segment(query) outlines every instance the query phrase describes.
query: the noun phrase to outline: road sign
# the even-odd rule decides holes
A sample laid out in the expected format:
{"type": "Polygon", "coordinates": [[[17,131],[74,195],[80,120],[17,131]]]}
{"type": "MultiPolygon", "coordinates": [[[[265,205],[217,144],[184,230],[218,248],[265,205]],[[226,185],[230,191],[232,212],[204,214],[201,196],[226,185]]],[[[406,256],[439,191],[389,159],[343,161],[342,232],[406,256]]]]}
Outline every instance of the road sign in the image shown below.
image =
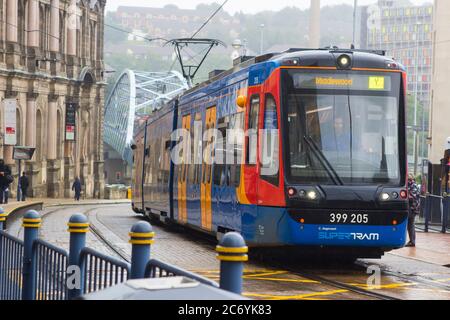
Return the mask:
{"type": "Polygon", "coordinates": [[[17,144],[17,121],[16,117],[17,101],[16,99],[6,99],[3,101],[4,107],[4,145],[11,145],[13,146],[17,144]]]}
{"type": "Polygon", "coordinates": [[[14,147],[13,155],[13,159],[16,160],[23,160],[27,161],[32,159],[36,148],[30,147],[14,147]]]}
{"type": "Polygon", "coordinates": [[[73,103],[67,103],[66,106],[65,128],[65,140],[68,141],[75,141],[76,139],[76,116],[77,104],[73,103]]]}

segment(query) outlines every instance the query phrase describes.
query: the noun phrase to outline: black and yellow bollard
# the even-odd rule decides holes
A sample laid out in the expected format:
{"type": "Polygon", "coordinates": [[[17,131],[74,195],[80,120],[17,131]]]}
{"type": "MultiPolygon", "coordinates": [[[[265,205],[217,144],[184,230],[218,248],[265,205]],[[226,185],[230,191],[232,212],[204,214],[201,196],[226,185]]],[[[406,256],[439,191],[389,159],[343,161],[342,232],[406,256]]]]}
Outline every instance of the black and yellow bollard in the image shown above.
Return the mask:
{"type": "Polygon", "coordinates": [[[6,218],[7,220],[8,214],[6,214],[3,208],[0,208],[0,231],[3,231],[5,228],[6,218]]]}
{"type": "Polygon", "coordinates": [[[154,242],[155,234],[151,225],[147,222],[139,222],[133,226],[129,235],[130,237],[130,244],[132,244],[131,274],[130,277],[132,279],[143,279],[145,274],[145,270],[148,263],[150,259],[151,250],[151,246],[154,242]]]}
{"type": "Polygon", "coordinates": [[[24,235],[24,245],[23,268],[23,281],[22,300],[35,300],[36,292],[36,285],[35,283],[36,275],[34,271],[35,269],[33,256],[33,246],[34,242],[38,239],[39,233],[39,229],[41,226],[42,220],[38,212],[31,210],[25,214],[23,219],[24,235]]]}
{"type": "Polygon", "coordinates": [[[238,294],[242,294],[242,280],[244,268],[244,262],[248,262],[248,249],[243,238],[239,233],[232,232],[225,235],[218,246],[215,248],[218,254],[217,258],[221,261],[220,270],[220,287],[225,290],[238,294]]]}
{"type": "MultiPolygon", "coordinates": [[[[74,214],[70,219],[68,224],[70,235],[69,265],[73,267],[76,266],[80,267],[80,278],[84,280],[84,274],[85,270],[80,265],[80,254],[82,250],[86,245],[86,234],[88,233],[90,225],[86,216],[82,214],[74,214]]],[[[69,299],[73,299],[78,297],[82,294],[84,290],[83,286],[85,281],[81,280],[79,288],[69,289],[68,294],[69,299]]]]}

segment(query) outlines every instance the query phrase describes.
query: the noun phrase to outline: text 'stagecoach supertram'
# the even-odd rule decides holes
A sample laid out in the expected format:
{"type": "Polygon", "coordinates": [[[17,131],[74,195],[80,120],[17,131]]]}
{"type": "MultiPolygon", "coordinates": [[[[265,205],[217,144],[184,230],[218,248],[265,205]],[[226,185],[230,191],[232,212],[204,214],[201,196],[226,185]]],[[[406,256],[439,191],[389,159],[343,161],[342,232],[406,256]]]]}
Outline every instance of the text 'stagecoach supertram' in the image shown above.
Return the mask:
{"type": "Polygon", "coordinates": [[[403,67],[382,53],[335,49],[305,50],[292,50],[282,53],[262,56],[247,61],[186,92],[151,115],[136,135],[134,148],[133,208],[136,212],[151,215],[219,236],[230,231],[240,232],[251,247],[297,247],[302,250],[322,248],[354,257],[380,257],[384,252],[405,246],[408,209],[405,118],[406,74],[403,67]]]}

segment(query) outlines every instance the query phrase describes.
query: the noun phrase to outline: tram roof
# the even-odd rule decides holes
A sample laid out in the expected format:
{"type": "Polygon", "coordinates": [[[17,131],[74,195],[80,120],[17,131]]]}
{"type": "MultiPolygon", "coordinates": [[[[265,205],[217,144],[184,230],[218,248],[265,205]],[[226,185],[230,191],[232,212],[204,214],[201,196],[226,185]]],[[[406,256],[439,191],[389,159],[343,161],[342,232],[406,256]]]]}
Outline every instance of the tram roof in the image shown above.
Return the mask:
{"type": "Polygon", "coordinates": [[[337,60],[340,56],[345,54],[351,57],[352,63],[352,68],[382,69],[386,69],[390,66],[394,65],[396,67],[389,67],[394,70],[405,70],[403,66],[392,58],[386,56],[386,51],[330,48],[316,49],[293,48],[281,53],[270,53],[256,57],[245,57],[240,60],[235,61],[234,67],[218,74],[215,71],[215,76],[204,82],[199,84],[182,94],[185,96],[195,92],[202,88],[227,77],[232,77],[241,71],[254,68],[258,65],[270,64],[276,67],[287,65],[288,60],[298,59],[298,66],[309,67],[337,67],[337,60]]]}

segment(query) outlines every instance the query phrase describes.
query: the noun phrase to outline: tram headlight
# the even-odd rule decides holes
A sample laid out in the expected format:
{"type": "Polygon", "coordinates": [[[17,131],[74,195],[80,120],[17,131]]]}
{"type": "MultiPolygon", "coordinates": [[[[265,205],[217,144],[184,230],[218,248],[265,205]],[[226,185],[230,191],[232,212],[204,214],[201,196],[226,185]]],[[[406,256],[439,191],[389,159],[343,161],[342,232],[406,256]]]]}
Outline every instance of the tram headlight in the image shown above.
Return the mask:
{"type": "Polygon", "coordinates": [[[339,56],[337,60],[337,62],[338,68],[343,69],[349,69],[351,66],[352,61],[350,56],[346,54],[342,54],[344,55],[339,56]]]}
{"type": "Polygon", "coordinates": [[[390,195],[387,193],[383,193],[380,195],[380,199],[383,201],[387,201],[390,200],[390,195]]]}
{"type": "Polygon", "coordinates": [[[308,192],[307,195],[308,199],[312,200],[316,200],[318,198],[318,194],[317,192],[313,190],[313,191],[308,192]]]}

